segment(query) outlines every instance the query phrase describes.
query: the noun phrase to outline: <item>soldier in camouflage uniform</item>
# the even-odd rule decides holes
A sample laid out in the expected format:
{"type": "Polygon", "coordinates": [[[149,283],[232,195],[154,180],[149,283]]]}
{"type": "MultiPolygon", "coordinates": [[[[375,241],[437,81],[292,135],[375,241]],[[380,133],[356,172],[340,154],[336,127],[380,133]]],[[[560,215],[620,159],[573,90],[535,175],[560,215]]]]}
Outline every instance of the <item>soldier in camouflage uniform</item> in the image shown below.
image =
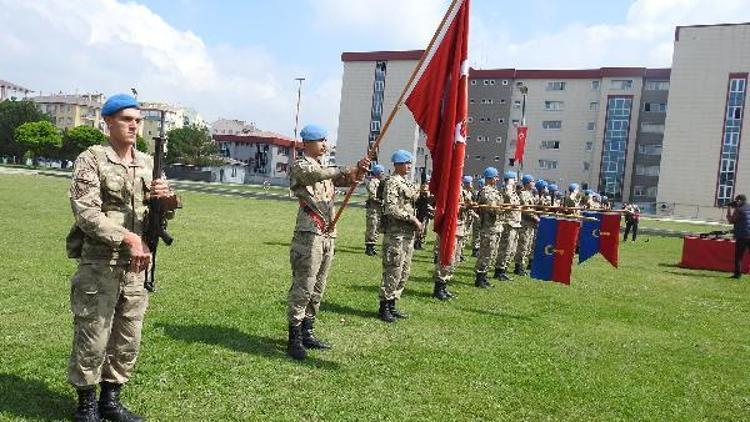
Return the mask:
{"type": "Polygon", "coordinates": [[[74,417],[75,421],[99,421],[101,417],[114,421],[142,421],[141,417],[130,413],[119,401],[121,387],[131,378],[139,351],[143,321],[149,298],[144,288],[145,272],[151,264],[151,253],[142,238],[146,225],[149,199],[153,197],[160,199],[170,218],[179,201],[163,179],[152,180],[153,159],[135,149],[138,127],[142,120],[138,102],[131,95],[119,94],[108,98],[101,111],[110,133],[108,144],[91,147],[79,155],[75,161],[69,195],[75,221],[67,240],[68,257],[79,259],[78,268],[71,282],[70,300],[74,321],[74,336],[68,371],[68,380],[78,391],[78,405],[74,417]],[[98,403],[96,397],[96,384],[102,388],[98,403]]]}
{"type": "Polygon", "coordinates": [[[434,216],[434,208],[433,204],[434,198],[431,194],[427,183],[421,183],[418,196],[415,202],[416,212],[417,219],[421,222],[423,229],[415,235],[414,249],[421,250],[426,239],[429,222],[434,216]]]}
{"type": "MultiPolygon", "coordinates": [[[[447,300],[455,297],[447,288],[447,283],[451,280],[456,268],[461,262],[461,254],[465,245],[465,240],[469,233],[471,221],[478,217],[472,206],[473,200],[473,194],[470,188],[473,180],[472,176],[464,176],[463,181],[464,182],[461,190],[460,205],[457,223],[456,236],[456,244],[451,265],[447,267],[442,267],[439,262],[436,262],[435,273],[435,283],[433,292],[433,296],[439,300],[447,300]]],[[[436,245],[440,244],[439,237],[436,241],[436,245]]]]}
{"type": "Polygon", "coordinates": [[[417,219],[415,211],[415,203],[418,193],[413,183],[407,179],[412,165],[412,155],[408,151],[398,150],[393,153],[392,160],[394,167],[394,172],[385,182],[383,212],[383,269],[382,280],[379,292],[380,305],[378,314],[380,319],[386,322],[394,322],[396,318],[404,318],[408,316],[396,308],[396,301],[400,299],[410,273],[410,266],[414,248],[415,232],[420,232],[423,228],[422,223],[417,219]]]}
{"type": "Polygon", "coordinates": [[[487,280],[487,272],[489,267],[497,255],[499,242],[502,235],[503,227],[503,220],[499,217],[502,211],[490,208],[491,207],[503,205],[503,200],[502,196],[496,187],[498,176],[497,168],[489,167],[484,170],[483,174],[485,181],[485,186],[480,192],[477,202],[480,206],[479,210],[480,222],[480,242],[479,255],[475,267],[475,286],[479,288],[486,288],[493,287],[487,280]]]}
{"type": "MultiPolygon", "coordinates": [[[[580,204],[579,185],[575,183],[571,183],[568,188],[568,192],[562,199],[561,206],[568,208],[578,208],[580,204]]],[[[563,212],[570,214],[578,214],[578,210],[563,210],[563,212]]]]}
{"type": "Polygon", "coordinates": [[[518,236],[518,245],[515,257],[515,263],[514,274],[521,276],[525,276],[530,257],[532,253],[532,249],[539,217],[530,211],[534,210],[539,201],[538,196],[533,186],[534,180],[533,175],[527,174],[522,177],[522,189],[519,196],[521,204],[530,208],[522,213],[521,227],[518,236]]]}
{"type": "MultiPolygon", "coordinates": [[[[505,211],[503,214],[504,226],[496,261],[495,268],[494,278],[505,281],[511,281],[512,279],[507,273],[507,269],[511,258],[515,256],[518,244],[518,232],[521,227],[522,213],[519,209],[505,211]]],[[[519,206],[521,202],[519,197],[516,192],[516,173],[512,171],[506,171],[504,175],[504,181],[505,185],[501,192],[503,198],[503,202],[510,205],[519,206]]]]}
{"type": "Polygon", "coordinates": [[[378,188],[383,179],[384,169],[383,165],[378,164],[372,167],[372,176],[365,186],[368,194],[368,198],[366,204],[366,220],[365,243],[365,253],[369,256],[375,256],[377,253],[375,246],[378,240],[380,228],[380,223],[382,211],[382,201],[378,196],[378,188]]]}
{"type": "MultiPolygon", "coordinates": [[[[473,219],[471,227],[471,231],[472,237],[471,241],[472,249],[472,257],[479,257],[480,239],[480,235],[481,223],[479,217],[479,213],[476,213],[476,218],[473,219]]],[[[484,187],[485,183],[484,179],[479,179],[477,182],[478,189],[474,192],[472,200],[475,204],[477,202],[481,191],[484,187]]]]}
{"type": "Polygon", "coordinates": [[[318,125],[307,125],[300,132],[304,146],[304,154],[295,161],[291,170],[291,188],[300,203],[290,251],[290,261],[292,269],[292,281],[287,300],[288,306],[289,341],[287,353],[293,358],[299,360],[306,359],[306,348],[329,349],[329,345],[314,336],[314,324],[325,289],[328,275],[334,254],[335,232],[330,227],[334,214],[334,186],[349,186],[368,170],[370,160],[365,157],[355,166],[344,168],[332,168],[322,166],[320,160],[327,150],[327,131],[318,125]]]}

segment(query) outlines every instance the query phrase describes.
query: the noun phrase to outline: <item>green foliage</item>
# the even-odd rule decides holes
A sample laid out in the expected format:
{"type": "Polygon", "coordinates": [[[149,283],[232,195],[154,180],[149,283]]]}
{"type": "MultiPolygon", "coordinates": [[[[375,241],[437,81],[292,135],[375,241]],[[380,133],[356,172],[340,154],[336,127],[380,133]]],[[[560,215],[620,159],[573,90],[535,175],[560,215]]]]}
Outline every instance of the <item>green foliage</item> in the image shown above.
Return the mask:
{"type": "Polygon", "coordinates": [[[16,156],[20,158],[27,150],[26,146],[15,142],[14,137],[16,128],[24,123],[45,120],[52,122],[52,117],[40,111],[32,101],[26,100],[17,101],[11,100],[0,101],[0,155],[16,156]]]}
{"type": "MultiPolygon", "coordinates": [[[[425,250],[415,252],[411,275],[399,305],[413,316],[389,325],[375,319],[382,258],[363,255],[364,209],[347,209],[339,223],[335,255],[315,334],[335,345],[331,351],[311,351],[308,361],[299,363],[286,358],[285,300],[290,281],[289,246],[298,207],[295,202],[239,198],[182,191],[185,206],[169,224],[176,243],[158,248],[157,292],[151,296],[135,375],[122,392],[128,407],[152,420],[415,421],[485,420],[490,421],[733,421],[750,420],[749,393],[750,281],[730,281],[724,273],[679,269],[680,239],[640,236],[638,242],[620,246],[621,268],[614,269],[598,257],[574,268],[571,287],[521,277],[488,290],[473,288],[473,257],[461,264],[450,287],[459,297],[447,304],[432,300],[432,234],[425,250]]],[[[73,413],[75,393],[64,377],[72,334],[68,296],[75,262],[66,258],[61,244],[72,223],[66,179],[0,174],[0,226],[7,241],[0,243],[0,420],[62,420],[73,413]]]]}
{"type": "Polygon", "coordinates": [[[220,162],[218,155],[218,148],[212,138],[208,128],[202,126],[193,125],[182,128],[170,130],[167,134],[168,144],[166,162],[170,164],[177,163],[188,164],[198,166],[208,166],[216,164],[220,162]]]}
{"type": "Polygon", "coordinates": [[[79,154],[91,146],[102,144],[107,142],[107,136],[100,131],[90,126],[82,125],[69,129],[63,130],[63,143],[60,152],[60,158],[72,160],[79,154]]]}
{"type": "Polygon", "coordinates": [[[149,153],[148,149],[148,145],[145,140],[141,135],[137,135],[136,148],[139,151],[145,153],[149,153]]]}
{"type": "Polygon", "coordinates": [[[44,156],[49,156],[62,146],[62,134],[53,124],[45,120],[44,121],[30,122],[24,123],[16,128],[14,136],[16,142],[26,147],[35,157],[44,156]]]}

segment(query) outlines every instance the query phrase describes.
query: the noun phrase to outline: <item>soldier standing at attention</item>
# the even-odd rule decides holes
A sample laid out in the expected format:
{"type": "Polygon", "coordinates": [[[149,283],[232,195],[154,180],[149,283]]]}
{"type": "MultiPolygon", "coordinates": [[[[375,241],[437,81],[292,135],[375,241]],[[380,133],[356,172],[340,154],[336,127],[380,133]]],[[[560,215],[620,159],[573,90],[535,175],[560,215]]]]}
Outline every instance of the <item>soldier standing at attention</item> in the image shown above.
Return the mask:
{"type": "Polygon", "coordinates": [[[485,181],[485,186],[480,192],[477,202],[480,206],[479,210],[480,216],[480,242],[479,255],[475,267],[475,286],[479,288],[488,288],[493,287],[487,280],[487,270],[497,255],[499,242],[503,231],[503,220],[499,217],[501,210],[490,208],[503,205],[503,199],[501,194],[496,188],[498,176],[498,170],[493,167],[487,167],[483,173],[485,181]]]}
{"type": "Polygon", "coordinates": [[[394,322],[396,318],[404,318],[408,316],[396,308],[396,301],[400,299],[410,272],[411,261],[414,248],[415,232],[421,232],[423,228],[422,224],[417,218],[415,212],[415,203],[418,193],[413,183],[408,178],[412,165],[412,155],[406,150],[397,150],[393,154],[391,159],[394,165],[394,173],[385,181],[383,211],[383,270],[381,286],[379,292],[380,307],[379,312],[379,318],[386,322],[394,322]]]}
{"type": "Polygon", "coordinates": [[[560,205],[559,198],[558,200],[559,189],[558,185],[557,185],[553,183],[549,184],[547,188],[550,200],[550,206],[553,207],[559,207],[560,205]]]}
{"type": "Polygon", "coordinates": [[[334,186],[349,186],[368,170],[370,162],[367,157],[362,158],[356,166],[345,168],[322,167],[320,160],[327,150],[327,132],[323,127],[316,125],[306,125],[300,133],[304,146],[304,154],[295,161],[291,170],[291,188],[299,202],[299,207],[294,234],[290,250],[290,259],[292,270],[292,282],[288,295],[288,314],[289,332],[288,355],[300,361],[306,357],[306,348],[327,349],[332,347],[314,336],[314,324],[325,288],[334,253],[335,231],[330,230],[329,226],[334,216],[334,186]]]}
{"type": "MultiPolygon", "coordinates": [[[[579,189],[579,185],[575,183],[571,183],[568,188],[568,192],[562,199],[562,207],[567,208],[578,208],[580,204],[579,189]]],[[[568,210],[563,210],[564,213],[571,214],[579,214],[578,210],[572,209],[568,210]]]]}
{"type": "Polygon", "coordinates": [[[534,193],[534,179],[532,175],[527,174],[522,177],[522,184],[523,188],[520,194],[520,199],[521,205],[529,207],[528,211],[522,212],[521,228],[519,230],[517,250],[515,256],[515,263],[514,274],[521,276],[525,276],[527,267],[531,253],[535,236],[537,223],[539,222],[539,217],[535,214],[529,211],[534,211],[533,206],[537,205],[538,200],[534,193]]]}
{"type": "Polygon", "coordinates": [[[366,204],[366,220],[365,243],[365,254],[372,256],[378,255],[375,246],[378,240],[380,228],[380,223],[382,211],[382,199],[378,197],[378,189],[383,177],[385,169],[382,165],[378,164],[372,167],[372,176],[366,186],[368,197],[366,204]]]}
{"type": "MultiPolygon", "coordinates": [[[[481,225],[479,217],[479,213],[477,213],[472,223],[471,229],[472,235],[472,257],[479,257],[480,239],[480,231],[481,225]]],[[[477,182],[477,190],[473,194],[472,202],[476,203],[481,191],[484,187],[485,183],[484,179],[479,179],[477,182]]]]}
{"type": "Polygon", "coordinates": [[[109,130],[109,143],[91,147],[79,155],[75,162],[69,194],[75,222],[66,242],[69,257],[79,259],[78,269],[72,279],[70,299],[74,320],[74,336],[68,371],[68,380],[78,391],[78,405],[73,420],[93,422],[102,420],[137,422],[144,419],[128,411],[119,400],[121,388],[131,378],[139,351],[144,315],[149,301],[144,287],[145,273],[151,262],[151,253],[143,239],[150,198],[158,198],[170,213],[178,206],[178,199],[163,179],[152,180],[153,162],[151,157],[136,150],[136,136],[142,119],[138,102],[131,95],[119,94],[111,97],[104,103],[101,113],[109,130]],[[96,384],[101,386],[101,397],[96,401],[96,384]]]}
{"type": "MultiPolygon", "coordinates": [[[[460,264],[462,252],[465,245],[465,240],[469,233],[470,227],[470,223],[475,220],[476,214],[472,207],[472,200],[473,194],[471,190],[471,186],[473,178],[467,175],[463,177],[463,184],[460,195],[460,204],[455,238],[456,242],[453,258],[451,265],[447,267],[441,267],[439,260],[436,262],[435,273],[435,283],[433,293],[433,297],[439,300],[447,300],[455,297],[451,292],[447,290],[447,283],[451,280],[456,268],[460,264]]],[[[440,241],[439,237],[436,241],[439,256],[439,247],[440,241]]]]}
{"type": "Polygon", "coordinates": [[[503,213],[504,226],[497,257],[495,264],[495,269],[494,278],[505,281],[511,281],[512,279],[507,273],[507,268],[511,258],[516,255],[518,244],[518,232],[521,227],[522,214],[519,206],[521,202],[520,198],[516,193],[516,173],[512,171],[506,171],[504,175],[504,181],[505,185],[501,192],[504,203],[519,207],[518,210],[508,210],[503,213]]]}
{"type": "Polygon", "coordinates": [[[432,203],[434,199],[429,191],[429,187],[427,183],[422,183],[415,203],[417,219],[421,222],[423,229],[416,234],[414,249],[423,250],[423,245],[426,238],[429,222],[434,216],[434,207],[432,203]]]}

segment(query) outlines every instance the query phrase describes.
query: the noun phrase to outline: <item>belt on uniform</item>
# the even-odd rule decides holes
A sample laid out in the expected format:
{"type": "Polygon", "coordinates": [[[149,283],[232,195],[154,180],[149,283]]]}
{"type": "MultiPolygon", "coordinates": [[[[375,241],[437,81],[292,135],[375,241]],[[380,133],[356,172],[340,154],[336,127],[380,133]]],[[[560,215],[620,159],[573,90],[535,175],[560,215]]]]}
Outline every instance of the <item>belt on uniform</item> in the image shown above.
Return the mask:
{"type": "Polygon", "coordinates": [[[299,205],[302,209],[313,221],[319,230],[321,230],[324,234],[327,230],[328,226],[323,217],[318,213],[307,203],[303,200],[299,198],[299,205]]]}

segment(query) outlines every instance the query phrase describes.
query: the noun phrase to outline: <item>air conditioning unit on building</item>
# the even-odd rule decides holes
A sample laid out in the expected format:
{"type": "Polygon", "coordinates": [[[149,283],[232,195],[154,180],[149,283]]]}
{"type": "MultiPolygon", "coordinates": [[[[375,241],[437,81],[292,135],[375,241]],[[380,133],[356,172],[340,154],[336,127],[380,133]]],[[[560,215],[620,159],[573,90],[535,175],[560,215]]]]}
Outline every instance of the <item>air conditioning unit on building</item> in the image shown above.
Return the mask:
{"type": "Polygon", "coordinates": [[[674,211],[674,203],[658,202],[656,204],[656,214],[658,215],[669,216],[673,215],[674,211]]]}

